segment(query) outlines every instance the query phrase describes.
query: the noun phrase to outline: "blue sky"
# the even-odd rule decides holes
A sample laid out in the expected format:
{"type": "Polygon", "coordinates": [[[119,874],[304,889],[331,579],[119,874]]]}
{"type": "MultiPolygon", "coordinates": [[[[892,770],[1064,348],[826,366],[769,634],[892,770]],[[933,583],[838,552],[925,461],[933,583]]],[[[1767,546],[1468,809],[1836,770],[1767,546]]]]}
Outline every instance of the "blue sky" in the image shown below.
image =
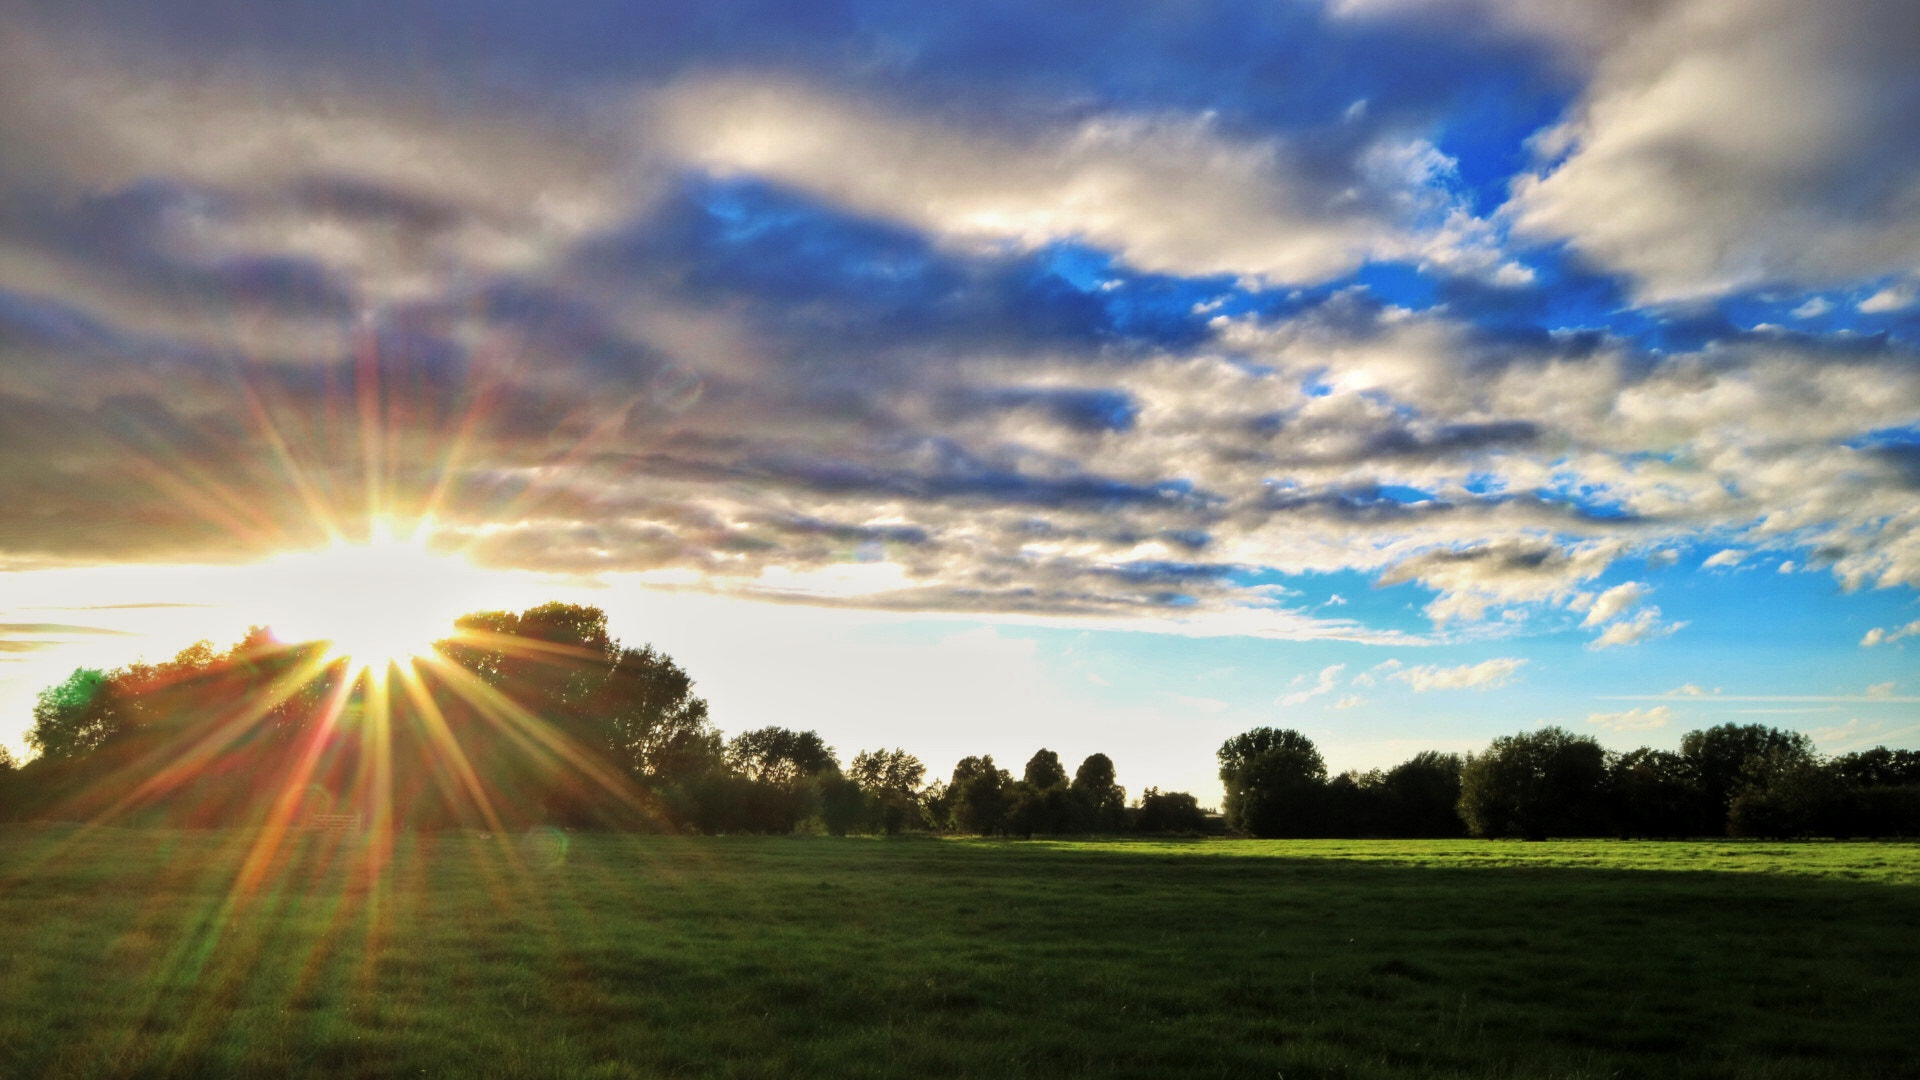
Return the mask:
{"type": "Polygon", "coordinates": [[[1297,0],[1198,4],[845,4],[260,6],[224,3],[13,5],[0,32],[0,736],[19,749],[33,690],[82,662],[112,664],[268,620],[297,626],[356,590],[341,562],[292,557],[404,534],[430,571],[396,571],[362,602],[422,612],[565,595],[606,606],[618,633],[684,657],[729,732],[769,723],[817,728],[843,751],[902,744],[943,772],[959,754],[1112,753],[1125,783],[1214,792],[1212,748],[1256,723],[1306,729],[1337,768],[1371,767],[1553,721],[1625,748],[1731,719],[1806,729],[1827,749],[1920,744],[1920,603],[1920,87],[1920,14],[1907,2],[1297,0]]]}

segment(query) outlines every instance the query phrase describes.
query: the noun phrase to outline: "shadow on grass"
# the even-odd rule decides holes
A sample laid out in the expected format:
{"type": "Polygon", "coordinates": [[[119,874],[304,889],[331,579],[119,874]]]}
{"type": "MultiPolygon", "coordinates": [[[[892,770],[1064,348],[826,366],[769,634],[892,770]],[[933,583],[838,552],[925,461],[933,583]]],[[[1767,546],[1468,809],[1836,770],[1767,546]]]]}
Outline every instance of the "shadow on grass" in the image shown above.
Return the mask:
{"type": "Polygon", "coordinates": [[[1560,866],[1519,848],[1520,865],[1449,866],[1446,844],[1307,849],[1209,844],[924,842],[576,837],[564,861],[535,865],[516,838],[453,834],[402,839],[376,883],[358,882],[354,850],[302,836],[276,858],[255,894],[235,899],[249,844],[234,834],[101,833],[65,841],[61,858],[35,858],[44,838],[0,830],[0,1073],[7,1075],[428,1075],[1007,1076],[1914,1076],[1920,888],[1837,876],[1560,866]]]}

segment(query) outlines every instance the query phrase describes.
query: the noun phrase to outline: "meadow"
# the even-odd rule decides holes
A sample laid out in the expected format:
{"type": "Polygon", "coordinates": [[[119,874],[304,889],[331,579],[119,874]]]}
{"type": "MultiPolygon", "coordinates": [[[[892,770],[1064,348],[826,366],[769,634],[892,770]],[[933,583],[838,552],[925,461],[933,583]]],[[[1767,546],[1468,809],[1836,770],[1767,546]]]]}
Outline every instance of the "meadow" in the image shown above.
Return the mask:
{"type": "Polygon", "coordinates": [[[0,829],[0,1075],[11,1077],[673,1076],[1272,1077],[1889,1077],[1920,1074],[1920,847],[1906,844],[1151,840],[1046,842],[446,833],[397,836],[15,826],[0,829]]]}

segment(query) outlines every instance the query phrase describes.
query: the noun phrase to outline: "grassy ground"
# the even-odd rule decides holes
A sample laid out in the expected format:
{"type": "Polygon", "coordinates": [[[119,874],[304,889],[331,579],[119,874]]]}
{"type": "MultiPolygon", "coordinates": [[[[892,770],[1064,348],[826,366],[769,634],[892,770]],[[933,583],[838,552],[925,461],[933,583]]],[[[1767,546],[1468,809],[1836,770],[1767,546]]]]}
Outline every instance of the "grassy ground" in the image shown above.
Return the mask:
{"type": "Polygon", "coordinates": [[[270,852],[259,834],[0,828],[0,1076],[1031,1076],[1886,1077],[1920,1075],[1920,848],[1911,845],[1394,842],[997,842],[442,835],[401,838],[388,856],[364,836],[298,835],[270,852]]]}

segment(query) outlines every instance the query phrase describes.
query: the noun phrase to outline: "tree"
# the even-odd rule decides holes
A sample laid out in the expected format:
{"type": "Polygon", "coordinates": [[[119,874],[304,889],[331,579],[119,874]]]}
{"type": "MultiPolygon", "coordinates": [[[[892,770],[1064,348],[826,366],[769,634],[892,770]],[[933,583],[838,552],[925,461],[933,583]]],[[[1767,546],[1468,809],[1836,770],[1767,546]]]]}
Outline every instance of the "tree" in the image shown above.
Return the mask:
{"type": "Polygon", "coordinates": [[[798,732],[776,726],[769,726],[740,734],[727,744],[727,759],[732,766],[750,780],[761,783],[788,784],[829,771],[838,771],[839,767],[831,747],[814,731],[798,732]]]}
{"type": "Polygon", "coordinates": [[[759,832],[790,832],[802,821],[825,809],[823,798],[831,794],[835,799],[835,823],[845,823],[847,807],[840,779],[840,768],[832,750],[815,731],[798,732],[775,725],[743,733],[728,743],[726,753],[730,766],[749,783],[737,792],[750,806],[745,813],[746,827],[759,832]]]}
{"type": "Polygon", "coordinates": [[[1610,766],[1608,779],[1616,829],[1625,837],[1680,837],[1720,831],[1722,817],[1704,801],[1691,765],[1681,755],[1643,747],[1617,757],[1610,766]]]}
{"type": "Polygon", "coordinates": [[[1403,837],[1456,837],[1464,834],[1465,828],[1458,811],[1463,761],[1459,755],[1424,750],[1387,772],[1381,782],[1385,797],[1389,834],[1403,837]]]}
{"type": "Polygon", "coordinates": [[[899,833],[915,822],[925,775],[925,766],[918,758],[899,748],[891,750],[862,751],[854,755],[847,774],[865,796],[875,826],[891,836],[899,833]]]}
{"type": "Polygon", "coordinates": [[[1764,782],[1751,783],[1734,797],[1726,818],[1727,832],[1734,836],[1781,838],[1822,835],[1845,839],[1850,835],[1858,817],[1853,805],[1855,793],[1831,768],[1787,750],[1787,762],[1764,765],[1755,771],[1767,777],[1764,782]]]}
{"type": "Polygon", "coordinates": [[[991,755],[966,758],[957,763],[944,795],[949,807],[949,825],[957,832],[986,835],[1005,831],[1007,811],[1010,807],[1013,781],[1009,773],[995,766],[991,755]]]}
{"type": "Polygon", "coordinates": [[[1681,739],[1681,756],[1687,761],[1707,802],[1724,821],[1734,799],[1750,787],[1765,787],[1775,777],[1816,761],[1811,739],[1804,734],[1757,724],[1739,725],[1730,723],[1686,733],[1681,739]]]}
{"type": "Polygon", "coordinates": [[[1071,825],[1072,811],[1067,789],[1067,774],[1056,752],[1043,748],[1035,753],[1026,764],[1022,780],[1011,790],[1006,829],[1028,837],[1038,833],[1054,834],[1068,831],[1071,825]]]}
{"type": "Polygon", "coordinates": [[[697,775],[721,755],[720,737],[711,725],[707,702],[695,694],[693,679],[670,657],[649,645],[618,650],[603,687],[601,707],[605,710],[609,738],[623,766],[637,778],[658,782],[680,776],[697,775]]]}
{"type": "Polygon", "coordinates": [[[1389,803],[1384,774],[1377,769],[1367,771],[1349,770],[1328,780],[1323,788],[1320,834],[1343,837],[1377,837],[1391,834],[1389,803]]]}
{"type": "Polygon", "coordinates": [[[1920,785],[1920,751],[1904,749],[1890,750],[1884,746],[1877,746],[1869,750],[1853,752],[1834,759],[1832,765],[1837,777],[1844,782],[1859,787],[1879,787],[1920,785]]]}
{"type": "Polygon", "coordinates": [[[1598,834],[1604,822],[1605,753],[1595,740],[1553,726],[1495,739],[1485,753],[1467,760],[1462,771],[1460,813],[1473,835],[1484,837],[1516,836],[1535,840],[1553,836],[1581,836],[1598,834]]]}
{"type": "Polygon", "coordinates": [[[33,711],[33,725],[24,738],[27,744],[42,757],[54,760],[77,758],[95,750],[121,729],[108,674],[98,669],[78,668],[62,684],[39,691],[33,711]]]}
{"type": "Polygon", "coordinates": [[[1042,748],[1033,755],[1026,764],[1023,776],[1024,782],[1040,790],[1065,787],[1068,782],[1067,774],[1057,753],[1049,749],[1042,748]]]}
{"type": "Polygon", "coordinates": [[[1100,832],[1119,832],[1126,825],[1126,793],[1124,788],[1117,784],[1113,762],[1104,753],[1095,753],[1086,757],[1077,769],[1069,790],[1077,823],[1083,831],[1100,832]]]}
{"type": "Polygon", "coordinates": [[[1179,832],[1186,833],[1206,831],[1206,813],[1199,807],[1195,796],[1184,792],[1163,792],[1149,786],[1143,794],[1135,815],[1135,829],[1145,833],[1179,832]]]}
{"type": "Polygon", "coordinates": [[[1262,727],[1230,739],[1219,749],[1220,777],[1226,789],[1225,809],[1229,825],[1257,837],[1312,836],[1320,830],[1325,763],[1310,739],[1296,731],[1262,727]]]}

